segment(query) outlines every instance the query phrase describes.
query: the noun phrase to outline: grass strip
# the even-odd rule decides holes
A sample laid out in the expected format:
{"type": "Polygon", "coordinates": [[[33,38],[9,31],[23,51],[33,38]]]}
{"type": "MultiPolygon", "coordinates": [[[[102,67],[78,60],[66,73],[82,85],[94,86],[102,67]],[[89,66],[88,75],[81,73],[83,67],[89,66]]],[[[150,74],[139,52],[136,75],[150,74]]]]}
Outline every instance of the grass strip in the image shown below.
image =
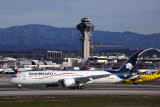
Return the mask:
{"type": "Polygon", "coordinates": [[[156,106],[158,107],[160,104],[160,96],[119,96],[113,95],[115,96],[100,95],[96,95],[98,96],[26,96],[18,97],[21,99],[16,99],[12,100],[10,99],[15,97],[11,96],[13,97],[8,97],[8,101],[7,98],[7,97],[2,100],[2,98],[1,97],[0,106],[3,107],[24,107],[52,107],[50,106],[57,107],[99,107],[97,106],[106,107],[110,106],[114,107],[131,106],[146,106],[144,107],[156,106]]]}

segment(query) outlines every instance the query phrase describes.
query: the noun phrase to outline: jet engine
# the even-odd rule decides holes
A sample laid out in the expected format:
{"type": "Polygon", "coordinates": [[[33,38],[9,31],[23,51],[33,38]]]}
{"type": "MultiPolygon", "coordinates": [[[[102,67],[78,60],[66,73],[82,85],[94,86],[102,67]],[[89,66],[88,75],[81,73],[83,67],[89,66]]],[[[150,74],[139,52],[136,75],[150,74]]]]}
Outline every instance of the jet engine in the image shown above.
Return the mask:
{"type": "Polygon", "coordinates": [[[62,86],[65,87],[73,87],[77,84],[76,83],[75,79],[66,79],[62,80],[62,86]]]}

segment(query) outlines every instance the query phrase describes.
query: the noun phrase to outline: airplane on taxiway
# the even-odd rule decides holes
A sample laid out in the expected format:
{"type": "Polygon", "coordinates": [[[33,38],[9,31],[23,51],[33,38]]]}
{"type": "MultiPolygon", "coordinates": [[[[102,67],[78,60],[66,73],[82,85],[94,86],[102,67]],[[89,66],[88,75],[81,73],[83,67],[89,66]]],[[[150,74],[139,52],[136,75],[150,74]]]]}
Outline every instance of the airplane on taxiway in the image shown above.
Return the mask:
{"type": "Polygon", "coordinates": [[[80,66],[80,70],[89,70],[90,68],[89,67],[90,63],[90,59],[88,58],[85,64],[81,67],[80,66]]]}
{"type": "Polygon", "coordinates": [[[18,68],[16,62],[15,63],[14,71],[17,72],[29,71],[33,69],[31,68],[18,68]]]}
{"type": "Polygon", "coordinates": [[[13,69],[11,68],[5,68],[7,69],[3,68],[0,68],[0,73],[5,73],[3,74],[9,73],[10,74],[15,73],[13,69]]]}
{"type": "Polygon", "coordinates": [[[115,71],[109,71],[105,70],[97,71],[98,70],[92,71],[87,70],[81,71],[83,70],[79,71],[31,71],[21,72],[16,74],[9,79],[9,83],[15,84],[18,85],[19,89],[21,89],[21,86],[27,84],[42,84],[46,85],[57,86],[61,85],[64,87],[74,88],[79,89],[83,89],[83,85],[85,84],[96,83],[116,83],[124,81],[127,79],[133,79],[140,75],[138,75],[133,72],[133,69],[135,69],[135,66],[138,55],[141,52],[139,51],[135,51],[131,56],[122,66],[119,70],[115,71]]]}
{"type": "Polygon", "coordinates": [[[137,72],[140,73],[146,73],[144,72],[148,73],[155,72],[158,70],[156,65],[155,64],[153,65],[154,69],[138,69],[137,67],[137,72]]]}
{"type": "Polygon", "coordinates": [[[134,83],[132,84],[136,85],[140,82],[144,82],[157,80],[160,79],[160,68],[155,72],[144,72],[137,77],[136,78],[124,81],[124,83],[134,83]]]}

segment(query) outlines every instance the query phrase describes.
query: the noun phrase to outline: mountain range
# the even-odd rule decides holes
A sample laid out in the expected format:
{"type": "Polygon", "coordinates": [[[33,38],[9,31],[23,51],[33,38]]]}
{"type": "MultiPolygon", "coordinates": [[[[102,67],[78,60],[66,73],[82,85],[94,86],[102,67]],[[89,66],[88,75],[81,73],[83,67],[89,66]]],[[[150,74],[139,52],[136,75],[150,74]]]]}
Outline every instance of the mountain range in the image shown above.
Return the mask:
{"type": "MultiPolygon", "coordinates": [[[[60,28],[46,25],[30,24],[29,25],[17,26],[16,26],[0,29],[0,50],[6,51],[7,50],[24,50],[41,49],[62,50],[80,50],[80,36],[77,36],[81,33],[75,28],[60,28]]],[[[129,31],[123,32],[113,32],[105,31],[93,30],[92,33],[91,40],[93,40],[93,43],[97,45],[103,44],[104,45],[121,45],[125,46],[122,48],[128,48],[133,49],[140,48],[138,49],[156,48],[160,49],[160,42],[159,44],[160,38],[160,33],[152,34],[147,35],[130,32],[129,31]]],[[[106,49],[106,48],[100,48],[102,49],[106,49]]],[[[108,48],[107,49],[111,49],[112,48],[108,48]]]]}

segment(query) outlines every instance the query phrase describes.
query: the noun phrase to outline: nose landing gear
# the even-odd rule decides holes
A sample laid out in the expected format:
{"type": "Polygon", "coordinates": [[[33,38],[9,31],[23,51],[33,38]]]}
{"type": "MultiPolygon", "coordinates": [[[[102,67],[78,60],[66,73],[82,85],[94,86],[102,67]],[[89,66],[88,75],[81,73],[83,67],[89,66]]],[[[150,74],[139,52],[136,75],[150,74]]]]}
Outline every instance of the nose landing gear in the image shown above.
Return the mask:
{"type": "Polygon", "coordinates": [[[22,89],[22,85],[20,84],[18,84],[18,89],[22,89]]]}

